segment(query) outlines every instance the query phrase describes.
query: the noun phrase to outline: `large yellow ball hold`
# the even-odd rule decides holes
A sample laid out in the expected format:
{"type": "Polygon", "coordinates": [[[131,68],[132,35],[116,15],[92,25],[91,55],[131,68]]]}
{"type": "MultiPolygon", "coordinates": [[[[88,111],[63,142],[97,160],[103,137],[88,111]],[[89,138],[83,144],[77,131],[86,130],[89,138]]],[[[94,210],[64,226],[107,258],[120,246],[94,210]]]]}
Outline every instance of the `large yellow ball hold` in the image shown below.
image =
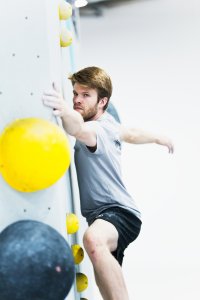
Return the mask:
{"type": "Polygon", "coordinates": [[[1,171],[2,165],[1,152],[1,134],[0,136],[0,173],[1,171]]]}
{"type": "Polygon", "coordinates": [[[70,146],[66,135],[60,127],[49,121],[37,118],[26,118],[16,120],[7,126],[1,135],[0,144],[0,157],[1,173],[6,182],[13,188],[22,192],[32,192],[47,188],[53,184],[64,175],[70,163],[70,146]]]}

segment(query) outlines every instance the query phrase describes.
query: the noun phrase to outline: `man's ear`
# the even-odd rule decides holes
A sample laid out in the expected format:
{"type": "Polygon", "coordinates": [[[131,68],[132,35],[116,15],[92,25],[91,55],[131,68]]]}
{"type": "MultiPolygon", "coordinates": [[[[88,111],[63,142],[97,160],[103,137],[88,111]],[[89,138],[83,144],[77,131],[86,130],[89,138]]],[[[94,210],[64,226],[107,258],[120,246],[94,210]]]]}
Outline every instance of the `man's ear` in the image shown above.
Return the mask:
{"type": "Polygon", "coordinates": [[[108,101],[108,98],[106,97],[104,97],[99,100],[99,104],[102,109],[104,108],[108,101]]]}

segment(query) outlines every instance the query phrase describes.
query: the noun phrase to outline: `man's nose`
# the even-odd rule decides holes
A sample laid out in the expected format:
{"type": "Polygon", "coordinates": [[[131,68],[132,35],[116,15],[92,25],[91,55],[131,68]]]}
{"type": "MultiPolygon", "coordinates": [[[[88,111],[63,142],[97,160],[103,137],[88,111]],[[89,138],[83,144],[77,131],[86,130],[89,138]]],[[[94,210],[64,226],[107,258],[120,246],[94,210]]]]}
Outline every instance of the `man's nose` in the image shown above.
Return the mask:
{"type": "Polygon", "coordinates": [[[82,102],[82,98],[81,95],[77,95],[75,96],[74,97],[74,103],[81,103],[82,102]]]}

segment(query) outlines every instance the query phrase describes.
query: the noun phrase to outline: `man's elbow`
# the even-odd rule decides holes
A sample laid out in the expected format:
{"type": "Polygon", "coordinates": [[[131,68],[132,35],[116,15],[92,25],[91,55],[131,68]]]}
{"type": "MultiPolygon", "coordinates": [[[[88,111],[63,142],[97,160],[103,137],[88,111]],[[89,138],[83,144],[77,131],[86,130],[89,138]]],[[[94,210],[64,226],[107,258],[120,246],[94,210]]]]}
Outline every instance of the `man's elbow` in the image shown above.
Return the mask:
{"type": "Polygon", "coordinates": [[[80,133],[80,132],[76,134],[75,138],[85,144],[86,146],[91,147],[96,147],[97,143],[97,141],[96,134],[92,133],[80,133]]]}

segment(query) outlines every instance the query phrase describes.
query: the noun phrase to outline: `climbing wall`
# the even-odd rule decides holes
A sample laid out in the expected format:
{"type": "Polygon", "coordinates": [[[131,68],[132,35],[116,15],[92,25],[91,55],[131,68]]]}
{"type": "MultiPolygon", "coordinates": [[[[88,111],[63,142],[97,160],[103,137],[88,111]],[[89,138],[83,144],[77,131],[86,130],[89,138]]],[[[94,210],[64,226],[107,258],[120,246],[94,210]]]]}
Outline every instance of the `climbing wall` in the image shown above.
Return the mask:
{"type": "MultiPolygon", "coordinates": [[[[0,1],[0,34],[1,38],[0,57],[0,64],[1,68],[0,77],[0,135],[8,124],[18,119],[34,117],[48,120],[60,126],[60,120],[54,117],[51,109],[44,106],[41,100],[43,92],[51,88],[52,82],[56,82],[71,106],[71,84],[67,78],[70,73],[76,71],[75,63],[78,49],[78,24],[73,21],[78,18],[75,9],[71,17],[65,1],[51,0],[17,0],[11,1],[0,1]]],[[[76,256],[76,276],[78,280],[78,289],[75,282],[66,299],[93,299],[91,284],[93,277],[91,266],[86,256],[83,261],[84,251],[82,247],[82,237],[86,224],[81,216],[78,189],[73,159],[73,148],[74,140],[69,138],[71,149],[71,165],[64,175],[56,183],[49,187],[35,192],[21,192],[14,189],[8,184],[0,174],[0,232],[4,230],[7,226],[21,220],[33,220],[42,222],[56,229],[67,241],[76,256]],[[73,233],[67,233],[66,226],[66,215],[75,212],[79,220],[79,228],[73,233]],[[80,249],[77,255],[76,249],[80,249]]],[[[43,166],[41,163],[41,171],[43,166]]]]}
{"type": "MultiPolygon", "coordinates": [[[[0,77],[0,132],[9,123],[18,118],[33,117],[38,117],[47,119],[56,122],[51,111],[43,106],[41,99],[43,91],[49,89],[52,81],[61,83],[60,70],[60,65],[59,20],[57,16],[57,1],[40,1],[42,0],[30,1],[18,0],[12,2],[1,1],[0,8],[0,28],[3,48],[1,46],[0,53],[1,68],[0,77]]],[[[67,205],[66,198],[70,199],[70,192],[66,184],[66,176],[54,185],[48,189],[33,193],[20,193],[13,190],[0,176],[0,228],[1,230],[10,223],[18,220],[32,218],[30,219],[41,220],[51,225],[64,234],[65,215],[60,212],[67,210],[67,205]],[[55,217],[58,215],[62,216],[59,218],[55,217]]]]}
{"type": "MultiPolygon", "coordinates": [[[[37,0],[33,1],[21,0],[15,1],[1,1],[0,6],[0,34],[1,38],[0,57],[1,70],[0,75],[0,132],[9,123],[16,119],[31,117],[37,117],[46,119],[58,123],[60,122],[52,116],[51,110],[44,107],[41,100],[42,92],[50,88],[52,81],[56,81],[61,87],[61,80],[60,27],[60,21],[58,17],[58,1],[47,1],[37,0]]],[[[16,221],[29,219],[43,222],[52,226],[58,231],[68,240],[66,232],[66,212],[71,210],[71,193],[69,181],[69,172],[55,184],[44,190],[32,193],[23,193],[12,189],[0,175],[0,229],[1,231],[10,224],[16,221]]],[[[74,293],[73,288],[66,299],[74,299],[74,293]]]]}

